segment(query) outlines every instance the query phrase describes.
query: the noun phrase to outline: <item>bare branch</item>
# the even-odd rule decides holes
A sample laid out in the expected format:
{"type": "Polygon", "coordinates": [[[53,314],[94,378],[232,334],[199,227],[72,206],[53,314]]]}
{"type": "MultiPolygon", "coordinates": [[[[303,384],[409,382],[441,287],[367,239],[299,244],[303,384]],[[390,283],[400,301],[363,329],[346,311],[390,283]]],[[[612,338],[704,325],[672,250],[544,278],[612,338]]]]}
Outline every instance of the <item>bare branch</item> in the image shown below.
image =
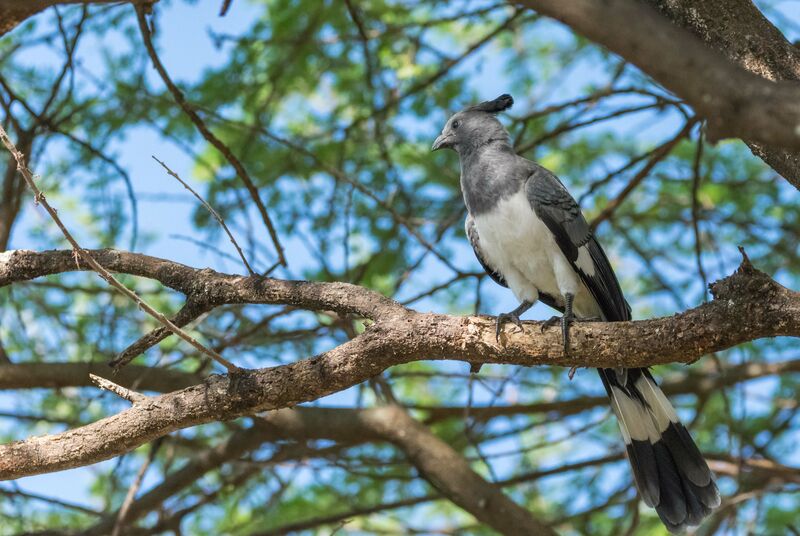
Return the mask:
{"type": "MultiPolygon", "coordinates": [[[[171,333],[167,327],[163,326],[159,326],[135,341],[117,355],[113,360],[109,362],[109,366],[117,370],[125,366],[138,356],[168,337],[171,333]]],[[[213,305],[209,303],[196,298],[192,295],[187,300],[185,304],[170,321],[175,325],[182,328],[199,318],[199,317],[213,308],[213,305]]]]}
{"type": "Polygon", "coordinates": [[[146,401],[148,397],[132,390],[121,386],[105,378],[90,373],[89,377],[92,382],[102,389],[109,391],[134,404],[142,403],[146,401]]]}
{"type": "Polygon", "coordinates": [[[142,484],[145,474],[152,463],[162,443],[163,438],[158,438],[152,444],[147,458],[138,470],[133,482],[129,488],[122,505],[119,510],[116,517],[111,536],[119,536],[127,520],[127,515],[135,497],[142,484]]]}
{"type": "MultiPolygon", "coordinates": [[[[139,276],[155,280],[188,296],[201,296],[212,305],[250,303],[290,305],[299,308],[318,311],[327,310],[343,314],[356,314],[374,320],[405,313],[406,309],[395,301],[367,288],[345,283],[326,283],[224,274],[210,269],[197,269],[176,262],[140,254],[110,249],[98,250],[86,250],[95,260],[109,271],[139,276]]],[[[37,252],[26,250],[12,250],[0,253],[0,287],[19,281],[25,281],[52,274],[89,270],[87,266],[76,266],[71,250],[59,250],[37,252]]]]}
{"type": "Polygon", "coordinates": [[[429,482],[450,500],[502,534],[511,535],[555,535],[552,529],[534,518],[529,512],[506,497],[498,486],[487,481],[471,469],[465,458],[446,443],[434,435],[423,425],[414,420],[399,406],[389,405],[372,411],[364,417],[366,422],[384,437],[399,447],[429,482]]]}
{"type": "Polygon", "coordinates": [[[198,199],[201,203],[217,221],[225,231],[240,257],[247,270],[250,275],[256,275],[248,262],[241,248],[237,242],[223,219],[215,209],[210,205],[194,190],[163,162],[153,155],[152,158],[162,166],[170,176],[174,178],[198,199]]]}

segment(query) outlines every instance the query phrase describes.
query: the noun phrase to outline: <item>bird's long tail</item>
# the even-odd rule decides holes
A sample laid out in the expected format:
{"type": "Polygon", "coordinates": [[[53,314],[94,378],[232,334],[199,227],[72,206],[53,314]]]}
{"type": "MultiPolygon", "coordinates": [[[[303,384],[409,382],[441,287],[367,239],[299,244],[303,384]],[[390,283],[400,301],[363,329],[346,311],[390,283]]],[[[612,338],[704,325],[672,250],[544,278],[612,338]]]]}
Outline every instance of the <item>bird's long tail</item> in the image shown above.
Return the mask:
{"type": "Polygon", "coordinates": [[[720,496],[712,474],[702,455],[686,429],[680,422],[672,406],[647,369],[598,369],[620,426],[637,487],[645,503],[655,508],[660,518],[670,531],[675,533],[683,531],[687,526],[696,526],[720,504],[720,496]]]}

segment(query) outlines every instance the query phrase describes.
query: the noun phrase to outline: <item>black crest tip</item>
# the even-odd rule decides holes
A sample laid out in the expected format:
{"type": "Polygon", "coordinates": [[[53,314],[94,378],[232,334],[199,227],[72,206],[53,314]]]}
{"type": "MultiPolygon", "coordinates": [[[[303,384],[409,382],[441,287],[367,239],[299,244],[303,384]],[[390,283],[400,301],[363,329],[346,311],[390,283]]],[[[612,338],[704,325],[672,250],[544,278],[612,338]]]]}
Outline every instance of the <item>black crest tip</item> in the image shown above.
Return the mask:
{"type": "Polygon", "coordinates": [[[513,105],[514,101],[512,96],[508,94],[503,94],[493,100],[483,102],[470,108],[470,110],[477,111],[481,111],[489,113],[499,113],[511,108],[513,105]]]}

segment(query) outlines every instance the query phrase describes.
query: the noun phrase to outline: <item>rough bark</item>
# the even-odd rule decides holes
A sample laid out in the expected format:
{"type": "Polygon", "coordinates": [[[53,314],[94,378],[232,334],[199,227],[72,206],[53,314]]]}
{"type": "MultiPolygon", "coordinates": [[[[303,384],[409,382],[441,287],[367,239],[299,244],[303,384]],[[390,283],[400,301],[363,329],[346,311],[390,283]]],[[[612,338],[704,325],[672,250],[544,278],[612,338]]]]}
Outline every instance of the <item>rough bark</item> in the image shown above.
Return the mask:
{"type": "MultiPolygon", "coordinates": [[[[773,25],[750,0],[707,0],[700,2],[689,0],[649,0],[676,24],[687,29],[706,43],[749,71],[769,80],[800,80],[800,49],[788,41],[778,28],[773,25]]],[[[800,189],[800,153],[751,142],[744,139],[753,152],[796,187],[800,189]]]]}
{"type": "MultiPolygon", "coordinates": [[[[156,280],[168,287],[189,296],[202,296],[207,303],[215,305],[239,303],[286,304],[310,310],[329,310],[344,314],[356,314],[373,319],[406,310],[398,303],[377,293],[358,286],[345,283],[319,283],[304,281],[290,281],[258,276],[252,277],[224,274],[208,269],[197,269],[175,262],[140,254],[111,249],[89,251],[94,259],[109,271],[139,276],[156,280]]],[[[14,282],[34,279],[42,276],[75,271],[87,271],[91,268],[86,265],[77,266],[73,250],[55,250],[40,252],[21,250],[12,250],[0,254],[0,288],[14,282]]]]}

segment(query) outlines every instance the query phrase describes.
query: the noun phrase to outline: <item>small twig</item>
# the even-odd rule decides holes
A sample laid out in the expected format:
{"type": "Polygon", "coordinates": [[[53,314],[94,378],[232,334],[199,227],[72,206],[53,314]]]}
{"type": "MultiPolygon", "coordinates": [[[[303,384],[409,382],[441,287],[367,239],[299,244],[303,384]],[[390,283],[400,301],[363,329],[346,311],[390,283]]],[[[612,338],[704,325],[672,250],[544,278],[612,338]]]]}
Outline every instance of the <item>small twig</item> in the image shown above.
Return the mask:
{"type": "Polygon", "coordinates": [[[84,249],[80,246],[62,222],[55,209],[49,204],[41,190],[37,187],[32,173],[25,164],[24,156],[15,146],[4,129],[0,125],[0,139],[17,162],[17,168],[34,194],[34,202],[42,205],[72,247],[77,265],[79,259],[85,262],[103,279],[116,289],[136,303],[138,307],[164,325],[171,331],[190,344],[196,349],[223,365],[231,373],[239,372],[240,368],[230,362],[214,351],[204,346],[193,337],[174,324],[164,315],[145,302],[140,297],[117,280],[84,249]]]}
{"type": "MultiPolygon", "coordinates": [[[[164,326],[159,326],[142,336],[123,350],[111,361],[107,364],[115,369],[121,368],[137,357],[169,336],[171,332],[164,326]]],[[[176,325],[182,328],[193,322],[212,309],[212,304],[206,301],[194,299],[190,295],[185,304],[170,320],[176,325]]]]}
{"type": "Polygon", "coordinates": [[[235,262],[240,261],[237,257],[209,244],[206,242],[186,235],[176,234],[170,234],[166,236],[171,239],[189,242],[190,243],[208,252],[212,253],[221,259],[223,258],[235,262]]]}
{"type": "Polygon", "coordinates": [[[136,10],[139,27],[146,49],[157,72],[177,103],[195,126],[203,137],[222,154],[244,183],[261,216],[276,250],[280,264],[286,268],[287,262],[277,232],[255,185],[241,162],[225,144],[215,135],[208,128],[192,106],[186,99],[183,93],[173,82],[160,60],[153,44],[151,33],[146,21],[144,7],[137,5],[136,10]]]}
{"type": "Polygon", "coordinates": [[[219,15],[220,17],[224,17],[227,13],[232,3],[232,0],[223,0],[223,3],[220,9],[219,15]]]}
{"type": "Polygon", "coordinates": [[[154,441],[151,445],[151,448],[148,457],[139,469],[134,480],[127,493],[122,505],[119,510],[111,536],[118,536],[125,525],[125,519],[138,491],[142,484],[145,474],[155,458],[157,452],[163,442],[164,435],[154,441]]]}
{"type": "Polygon", "coordinates": [[[702,247],[700,225],[700,210],[698,194],[702,178],[701,169],[703,150],[703,136],[701,131],[698,136],[697,146],[693,163],[693,171],[691,209],[692,223],[695,242],[695,254],[698,273],[702,283],[701,287],[703,290],[703,299],[707,302],[708,292],[707,288],[708,280],[702,261],[702,247]]]}
{"type": "Polygon", "coordinates": [[[237,251],[241,259],[251,276],[256,274],[249,264],[241,248],[236,241],[234,237],[223,219],[215,209],[208,203],[194,190],[163,162],[153,155],[151,157],[161,165],[165,169],[167,173],[179,182],[197,198],[201,203],[218,222],[222,227],[228,236],[231,242],[237,251]]]}
{"type": "Polygon", "coordinates": [[[12,485],[16,489],[8,489],[0,488],[0,495],[12,498],[16,497],[20,497],[44,502],[49,504],[95,516],[101,516],[102,512],[82,505],[59,499],[38,494],[24,491],[20,489],[13,482],[12,485]]]}
{"type": "MultiPolygon", "coordinates": [[[[575,130],[625,115],[637,113],[656,108],[660,108],[664,105],[658,99],[655,103],[651,103],[625,108],[615,110],[606,114],[575,122],[570,119],[562,123],[551,130],[521,146],[515,148],[519,154],[525,153],[547,141],[566,133],[575,130]]],[[[584,114],[590,110],[586,109],[577,113],[575,118],[584,114]]]]}
{"type": "Polygon", "coordinates": [[[130,389],[126,388],[100,376],[90,373],[89,376],[92,382],[100,388],[109,391],[134,404],[142,403],[148,399],[148,397],[130,389]]]}

